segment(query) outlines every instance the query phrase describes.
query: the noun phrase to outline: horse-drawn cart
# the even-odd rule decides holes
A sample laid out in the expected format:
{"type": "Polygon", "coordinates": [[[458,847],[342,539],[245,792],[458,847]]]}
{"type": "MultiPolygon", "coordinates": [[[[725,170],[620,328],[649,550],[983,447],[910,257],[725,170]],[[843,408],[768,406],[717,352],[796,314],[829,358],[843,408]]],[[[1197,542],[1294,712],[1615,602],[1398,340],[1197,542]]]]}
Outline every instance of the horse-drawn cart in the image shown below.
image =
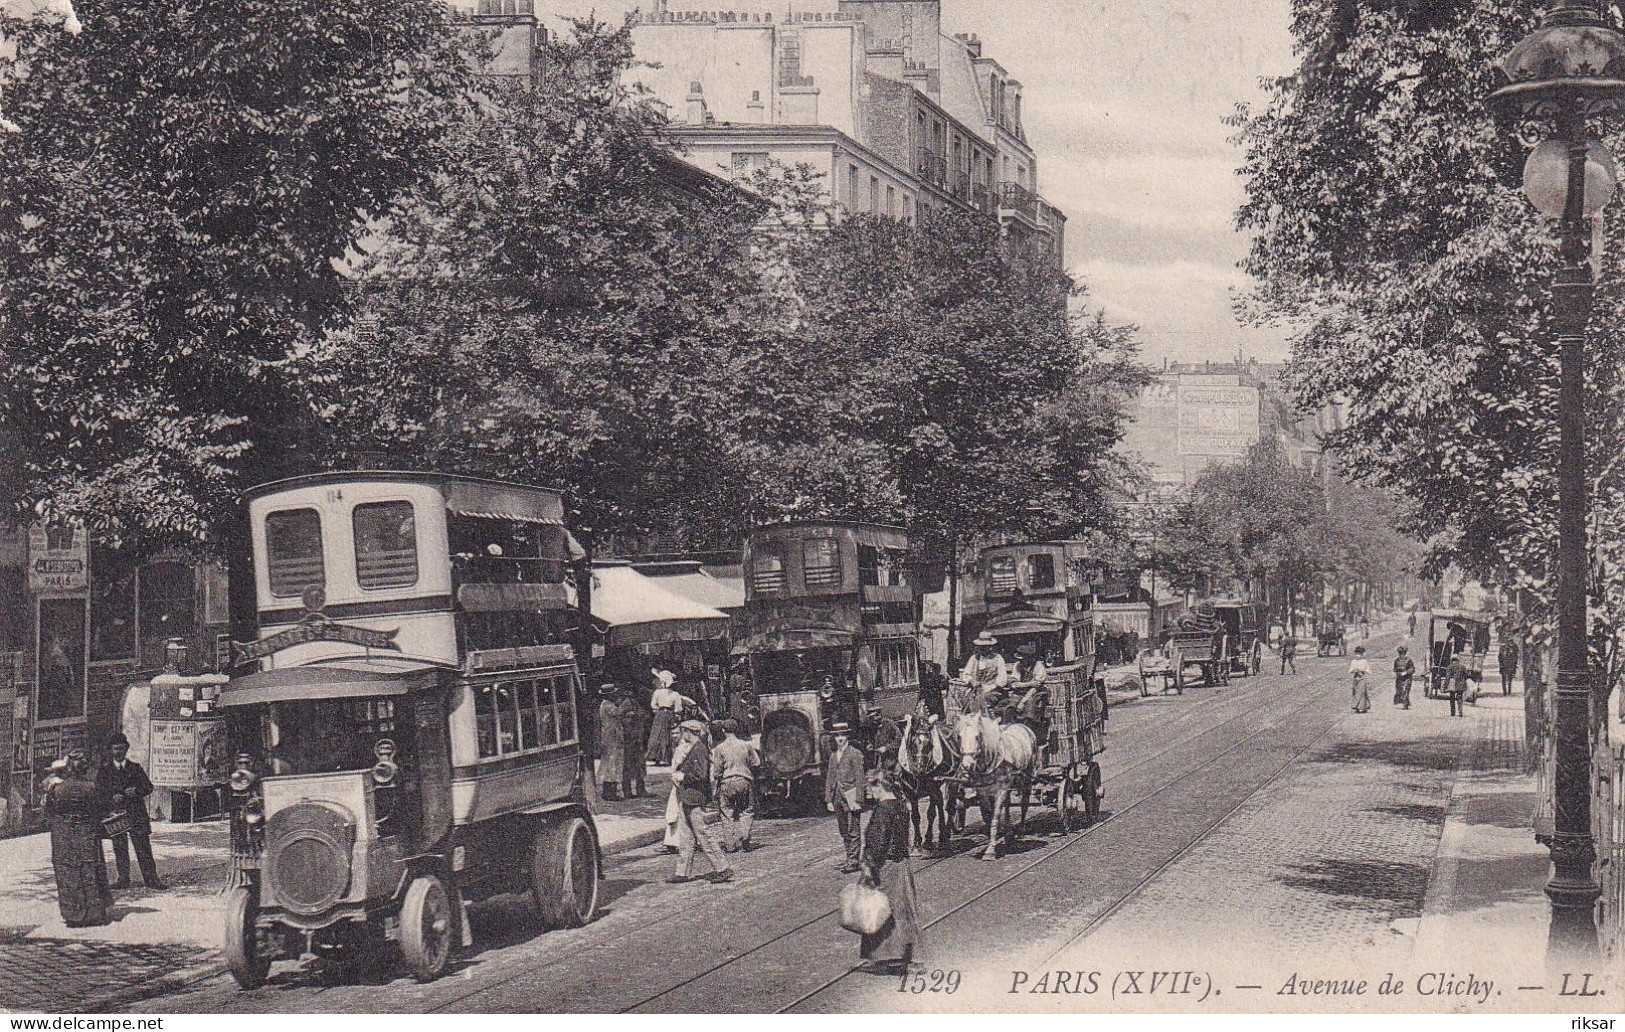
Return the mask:
{"type": "Polygon", "coordinates": [[[1229,639],[1221,628],[1209,629],[1179,629],[1172,631],[1165,647],[1173,673],[1173,688],[1182,694],[1184,686],[1195,683],[1211,686],[1228,684],[1230,679],[1230,662],[1229,639]],[[1191,676],[1192,666],[1199,671],[1199,676],[1191,676]]]}
{"type": "Polygon", "coordinates": [[[1105,747],[1106,704],[1103,689],[1086,676],[1088,671],[1083,666],[1052,669],[1046,685],[1049,697],[1046,734],[1039,742],[1032,780],[1023,800],[1023,821],[1030,799],[1055,808],[1065,834],[1098,820],[1103,798],[1103,782],[1098,759],[1105,747]]]}

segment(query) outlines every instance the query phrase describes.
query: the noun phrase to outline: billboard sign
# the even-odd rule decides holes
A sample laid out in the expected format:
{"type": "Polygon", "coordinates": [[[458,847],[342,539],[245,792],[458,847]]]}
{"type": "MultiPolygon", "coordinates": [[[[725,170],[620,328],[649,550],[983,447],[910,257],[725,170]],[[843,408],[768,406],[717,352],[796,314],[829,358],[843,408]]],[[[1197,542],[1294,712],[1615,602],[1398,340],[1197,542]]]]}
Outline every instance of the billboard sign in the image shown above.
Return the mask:
{"type": "Polygon", "coordinates": [[[1242,456],[1258,442],[1260,434],[1258,390],[1254,387],[1181,383],[1178,388],[1179,427],[1178,432],[1180,454],[1184,456],[1242,456]]]}
{"type": "Polygon", "coordinates": [[[85,590],[88,584],[88,552],[86,534],[83,528],[64,523],[34,523],[29,530],[29,589],[36,593],[85,590]]]}

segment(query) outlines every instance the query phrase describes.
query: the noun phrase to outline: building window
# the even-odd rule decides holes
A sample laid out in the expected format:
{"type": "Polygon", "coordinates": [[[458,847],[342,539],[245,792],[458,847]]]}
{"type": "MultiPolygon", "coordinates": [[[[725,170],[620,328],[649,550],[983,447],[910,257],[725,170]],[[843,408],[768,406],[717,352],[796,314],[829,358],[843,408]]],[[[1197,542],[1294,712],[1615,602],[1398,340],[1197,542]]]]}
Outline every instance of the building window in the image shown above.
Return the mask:
{"type": "Polygon", "coordinates": [[[325,587],[325,579],[320,518],[315,508],[275,511],[266,516],[267,569],[270,590],[273,596],[296,599],[308,586],[325,587]]]}
{"type": "Polygon", "coordinates": [[[896,192],[893,186],[888,185],[886,188],[886,204],[885,213],[888,218],[896,218],[896,192]]]}
{"type": "Polygon", "coordinates": [[[903,199],[903,220],[911,224],[915,221],[914,208],[914,202],[911,196],[905,195],[903,199]]]}
{"type": "Polygon", "coordinates": [[[855,212],[858,208],[859,176],[859,171],[856,165],[849,165],[848,172],[848,209],[855,212]]]}
{"type": "Polygon", "coordinates": [[[196,577],[192,566],[181,562],[167,561],[149,564],[140,570],[138,590],[138,614],[139,658],[143,668],[156,668],[164,666],[166,645],[170,638],[190,639],[196,632],[196,577]]]}
{"type": "Polygon", "coordinates": [[[880,182],[877,176],[870,176],[870,185],[869,210],[871,214],[879,214],[881,209],[880,206],[880,182]]]}
{"type": "Polygon", "coordinates": [[[803,582],[807,589],[833,587],[839,587],[842,582],[839,543],[835,538],[819,537],[806,539],[803,548],[803,582]]]}
{"type": "Polygon", "coordinates": [[[357,580],[362,589],[379,589],[405,587],[417,583],[418,573],[414,512],[411,502],[393,501],[357,505],[352,513],[357,580]]]}
{"type": "Polygon", "coordinates": [[[45,598],[38,601],[37,720],[51,720],[85,717],[86,609],[86,598],[45,598]]]}

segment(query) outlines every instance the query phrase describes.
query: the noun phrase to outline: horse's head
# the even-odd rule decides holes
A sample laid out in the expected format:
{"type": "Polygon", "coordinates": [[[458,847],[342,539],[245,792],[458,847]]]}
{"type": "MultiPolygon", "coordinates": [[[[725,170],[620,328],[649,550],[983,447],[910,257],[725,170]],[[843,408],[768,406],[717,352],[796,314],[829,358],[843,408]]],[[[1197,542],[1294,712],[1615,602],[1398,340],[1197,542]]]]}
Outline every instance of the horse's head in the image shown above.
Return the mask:
{"type": "Polygon", "coordinates": [[[978,713],[974,712],[963,713],[955,725],[955,733],[959,747],[961,768],[967,772],[975,768],[983,746],[983,721],[978,713]]]}

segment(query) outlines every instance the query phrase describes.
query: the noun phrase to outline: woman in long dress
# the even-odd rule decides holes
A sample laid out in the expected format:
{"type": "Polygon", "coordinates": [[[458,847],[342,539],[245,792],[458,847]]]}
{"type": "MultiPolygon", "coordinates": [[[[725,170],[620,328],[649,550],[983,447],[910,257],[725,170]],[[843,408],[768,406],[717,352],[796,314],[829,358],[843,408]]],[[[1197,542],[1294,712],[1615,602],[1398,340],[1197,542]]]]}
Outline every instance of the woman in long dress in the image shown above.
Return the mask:
{"type": "Polygon", "coordinates": [[[600,756],[599,778],[603,796],[605,800],[620,800],[626,760],[624,732],[618,688],[612,684],[604,684],[600,690],[601,700],[598,713],[600,756]]]}
{"type": "Polygon", "coordinates": [[[1365,657],[1365,646],[1357,646],[1349,669],[1352,679],[1353,710],[1357,713],[1366,713],[1370,708],[1369,683],[1371,672],[1369,663],[1365,657]]]}
{"type": "Polygon", "coordinates": [[[89,774],[88,756],[80,749],[69,753],[60,779],[53,782],[47,791],[45,806],[50,820],[52,865],[56,883],[59,909],[68,928],[104,925],[109,922],[108,909],[111,899],[101,842],[102,801],[89,774]]]}
{"type": "Polygon", "coordinates": [[[861,937],[860,952],[868,971],[881,974],[904,973],[913,959],[920,937],[915,885],[910,857],[910,822],[907,805],[898,797],[894,775],[878,767],[868,773],[870,797],[877,802],[865,834],[864,865],[866,878],[879,887],[889,900],[891,916],[878,933],[861,937]]]}

